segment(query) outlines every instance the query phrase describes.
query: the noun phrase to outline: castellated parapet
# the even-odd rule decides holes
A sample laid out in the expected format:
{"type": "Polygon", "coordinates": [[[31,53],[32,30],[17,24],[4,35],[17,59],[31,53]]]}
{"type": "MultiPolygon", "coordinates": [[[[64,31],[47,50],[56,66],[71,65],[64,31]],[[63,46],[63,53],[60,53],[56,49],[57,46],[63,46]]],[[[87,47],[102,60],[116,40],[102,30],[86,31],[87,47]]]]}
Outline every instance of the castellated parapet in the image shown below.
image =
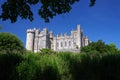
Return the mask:
{"type": "Polygon", "coordinates": [[[52,31],[48,32],[48,29],[46,28],[42,29],[44,30],[37,29],[33,28],[35,29],[27,29],[26,45],[26,49],[34,52],[38,52],[42,49],[45,48],[49,48],[55,51],[68,51],[75,52],[79,52],[81,47],[83,46],[87,46],[89,44],[89,40],[88,37],[84,36],[82,31],[80,25],[77,25],[77,30],[72,30],[70,35],[69,35],[66,33],[55,36],[54,35],[52,31]]]}

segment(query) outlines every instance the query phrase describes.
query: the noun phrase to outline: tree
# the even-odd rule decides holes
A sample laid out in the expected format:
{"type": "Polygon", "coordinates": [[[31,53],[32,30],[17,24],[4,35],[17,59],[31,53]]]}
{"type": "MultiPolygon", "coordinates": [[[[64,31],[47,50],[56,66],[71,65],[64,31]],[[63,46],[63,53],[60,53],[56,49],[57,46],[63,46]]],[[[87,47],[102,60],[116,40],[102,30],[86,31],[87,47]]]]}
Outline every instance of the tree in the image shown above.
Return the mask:
{"type": "Polygon", "coordinates": [[[81,48],[81,51],[84,52],[88,53],[92,51],[96,51],[100,53],[103,53],[108,52],[108,48],[106,44],[101,40],[96,41],[98,42],[93,42],[91,43],[87,46],[81,48]]]}
{"type": "Polygon", "coordinates": [[[114,43],[111,43],[107,46],[109,46],[109,51],[113,53],[119,53],[119,50],[114,43]]]}
{"type": "MultiPolygon", "coordinates": [[[[50,22],[48,21],[54,17],[54,16],[59,15],[64,13],[68,13],[71,9],[72,4],[75,4],[73,3],[80,1],[78,0],[7,0],[7,1],[3,3],[1,7],[2,9],[2,14],[1,12],[0,17],[3,21],[7,21],[5,20],[10,19],[12,23],[16,22],[18,17],[20,16],[23,19],[30,19],[28,20],[33,21],[33,12],[31,10],[31,5],[41,4],[39,5],[41,5],[39,10],[38,11],[39,16],[45,20],[46,22],[50,22]]],[[[94,5],[96,0],[90,0],[90,6],[93,6],[94,5]]]]}
{"type": "Polygon", "coordinates": [[[111,43],[110,44],[106,44],[101,40],[96,41],[98,42],[93,42],[91,43],[87,46],[81,48],[81,52],[90,53],[99,53],[103,54],[107,53],[111,53],[115,54],[116,53],[120,53],[119,49],[117,48],[115,44],[111,43]]]}
{"type": "Polygon", "coordinates": [[[5,33],[4,32],[0,33],[0,53],[23,53],[25,49],[23,43],[22,44],[21,40],[20,40],[14,35],[9,33],[5,33]]]}

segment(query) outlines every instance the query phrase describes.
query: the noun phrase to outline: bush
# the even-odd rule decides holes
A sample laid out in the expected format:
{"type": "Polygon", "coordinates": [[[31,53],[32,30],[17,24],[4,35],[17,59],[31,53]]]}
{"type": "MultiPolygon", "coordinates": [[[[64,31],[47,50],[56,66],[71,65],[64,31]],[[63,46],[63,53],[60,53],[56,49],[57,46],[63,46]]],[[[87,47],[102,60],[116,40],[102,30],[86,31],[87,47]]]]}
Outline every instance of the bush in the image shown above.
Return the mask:
{"type": "Polygon", "coordinates": [[[70,76],[71,77],[69,73],[69,69],[65,61],[62,60],[57,54],[53,54],[47,55],[48,54],[43,55],[35,54],[24,54],[24,61],[22,63],[21,62],[17,68],[18,76],[19,74],[18,80],[40,80],[38,79],[43,80],[70,80],[70,76]]]}
{"type": "Polygon", "coordinates": [[[93,52],[98,53],[102,55],[111,53],[115,54],[120,52],[119,50],[114,43],[110,43],[109,45],[104,43],[102,40],[98,40],[97,42],[93,42],[91,43],[87,46],[85,46],[81,48],[81,52],[90,53],[92,52],[93,54],[93,52]]]}
{"type": "Polygon", "coordinates": [[[102,55],[94,54],[82,54],[84,53],[79,54],[75,54],[68,52],[60,52],[57,54],[45,54],[43,55],[39,54],[35,54],[27,53],[20,56],[16,54],[0,54],[0,80],[120,80],[120,59],[120,54],[115,54],[111,53],[102,55]]]}
{"type": "Polygon", "coordinates": [[[17,76],[16,67],[23,59],[21,55],[15,54],[0,54],[0,80],[16,80],[17,76]]]}
{"type": "Polygon", "coordinates": [[[36,63],[40,60],[40,56],[37,54],[27,54],[29,53],[23,55],[24,59],[17,67],[16,69],[17,69],[18,76],[17,80],[33,80],[35,77],[36,72],[39,64],[36,63]]]}
{"type": "Polygon", "coordinates": [[[50,49],[46,48],[42,49],[40,51],[41,54],[55,54],[56,52],[50,49]]]}
{"type": "Polygon", "coordinates": [[[8,33],[3,32],[1,33],[0,34],[0,53],[23,53],[25,50],[23,43],[22,44],[21,40],[18,39],[15,35],[8,33]]]}

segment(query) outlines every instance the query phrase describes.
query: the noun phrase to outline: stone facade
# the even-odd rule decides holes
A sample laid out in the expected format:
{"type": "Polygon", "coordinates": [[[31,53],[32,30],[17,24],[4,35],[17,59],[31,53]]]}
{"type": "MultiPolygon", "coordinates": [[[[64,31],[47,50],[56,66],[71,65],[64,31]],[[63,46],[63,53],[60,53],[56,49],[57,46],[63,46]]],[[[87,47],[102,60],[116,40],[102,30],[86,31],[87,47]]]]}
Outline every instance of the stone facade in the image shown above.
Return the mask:
{"type": "Polygon", "coordinates": [[[59,35],[55,36],[54,37],[53,32],[48,32],[47,28],[44,28],[44,29],[40,31],[39,29],[34,29],[36,28],[32,29],[27,29],[26,45],[26,49],[31,51],[36,52],[40,51],[40,49],[47,48],[49,48],[55,51],[68,51],[75,52],[79,52],[81,47],[83,46],[87,46],[89,43],[89,39],[85,36],[84,36],[82,31],[79,24],[78,26],[77,24],[77,30],[72,30],[70,35],[67,35],[66,33],[63,35],[59,35]]]}

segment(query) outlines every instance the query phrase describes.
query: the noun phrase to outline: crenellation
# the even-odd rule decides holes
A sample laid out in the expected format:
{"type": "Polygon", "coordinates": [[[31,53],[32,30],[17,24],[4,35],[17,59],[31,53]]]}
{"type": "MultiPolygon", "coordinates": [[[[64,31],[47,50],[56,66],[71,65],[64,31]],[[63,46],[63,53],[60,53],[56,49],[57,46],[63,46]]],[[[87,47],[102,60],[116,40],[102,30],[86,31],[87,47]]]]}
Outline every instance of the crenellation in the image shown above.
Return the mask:
{"type": "Polygon", "coordinates": [[[27,33],[34,33],[34,30],[32,29],[27,29],[27,33]]]}

